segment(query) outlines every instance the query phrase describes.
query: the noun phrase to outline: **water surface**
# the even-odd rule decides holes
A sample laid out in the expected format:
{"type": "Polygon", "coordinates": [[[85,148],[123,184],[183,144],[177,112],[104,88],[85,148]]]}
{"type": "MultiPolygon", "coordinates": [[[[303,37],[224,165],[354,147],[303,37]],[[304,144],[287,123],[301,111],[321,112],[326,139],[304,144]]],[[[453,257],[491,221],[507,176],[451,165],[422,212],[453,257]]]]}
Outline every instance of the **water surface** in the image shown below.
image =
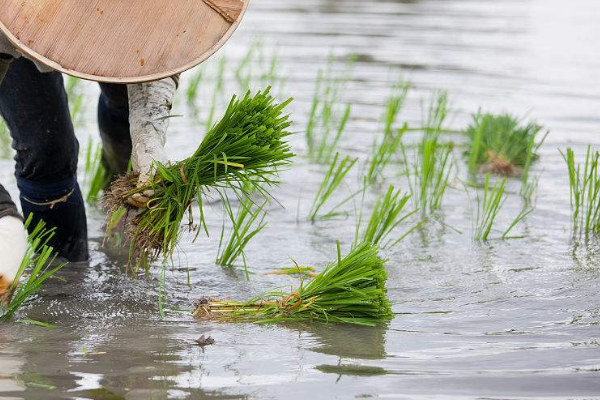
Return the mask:
{"type": "MultiPolygon", "coordinates": [[[[16,318],[33,318],[57,325],[53,330],[21,324],[0,326],[0,398],[164,399],[312,398],[497,399],[600,398],[600,246],[572,241],[569,228],[569,195],[565,169],[558,148],[573,147],[581,157],[587,144],[600,145],[600,57],[596,51],[600,36],[600,3],[592,0],[410,0],[306,0],[299,2],[254,0],[242,27],[226,47],[228,71],[237,65],[256,36],[279,50],[279,74],[287,78],[277,91],[297,98],[292,107],[298,133],[305,125],[317,72],[332,56],[339,70],[349,55],[357,60],[343,100],[354,105],[351,123],[341,145],[342,151],[365,158],[374,136],[379,132],[382,105],[394,80],[401,74],[414,85],[402,118],[419,125],[423,105],[437,88],[449,91],[453,113],[450,125],[459,130],[479,107],[535,118],[551,130],[535,170],[541,174],[536,210],[517,231],[525,239],[476,245],[471,240],[471,203],[457,180],[445,199],[444,214],[386,254],[388,258],[389,290],[397,315],[389,325],[371,328],[349,326],[220,324],[194,321],[186,310],[199,295],[243,299],[270,288],[298,284],[295,278],[263,276],[264,271],[291,265],[290,258],[321,267],[334,258],[336,239],[347,247],[353,238],[354,218],[310,224],[303,221],[324,170],[301,157],[282,177],[284,184],[272,194],[286,207],[270,206],[269,226],[248,249],[252,275],[248,282],[242,270],[228,270],[214,265],[218,238],[183,241],[177,268],[167,271],[167,317],[160,319],[157,305],[158,267],[148,279],[132,279],[124,273],[126,257],[113,248],[102,248],[102,212],[90,207],[92,261],[87,265],[71,266],[45,288],[42,297],[23,309],[16,318]],[[217,343],[203,350],[193,341],[201,335],[211,335],[217,343]]],[[[190,116],[182,95],[176,113],[187,117],[174,120],[168,148],[173,159],[185,157],[201,139],[204,128],[190,116]]],[[[90,84],[86,119],[79,129],[81,140],[96,133],[93,106],[96,88],[90,84]]],[[[500,227],[506,226],[522,205],[519,196],[511,196],[501,217],[500,227]]],[[[10,160],[0,161],[0,178],[16,196],[10,160]]],[[[223,217],[216,203],[208,220],[216,237],[223,217]]],[[[301,133],[292,139],[298,153],[305,152],[301,133]]],[[[389,183],[409,189],[391,170],[389,183]]],[[[464,162],[456,150],[458,174],[464,178],[464,162]]],[[[358,178],[352,177],[340,197],[358,185],[358,178]]],[[[210,98],[199,99],[203,113],[210,98]]],[[[372,195],[385,191],[382,185],[372,195]]]]}

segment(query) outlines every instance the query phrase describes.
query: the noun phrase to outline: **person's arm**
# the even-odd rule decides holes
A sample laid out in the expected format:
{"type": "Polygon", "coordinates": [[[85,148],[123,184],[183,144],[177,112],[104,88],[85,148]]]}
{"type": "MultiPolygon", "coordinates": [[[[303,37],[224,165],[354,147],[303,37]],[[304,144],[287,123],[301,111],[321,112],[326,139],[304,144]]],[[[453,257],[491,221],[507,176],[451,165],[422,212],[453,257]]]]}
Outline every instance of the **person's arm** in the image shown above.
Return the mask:
{"type": "Polygon", "coordinates": [[[11,299],[8,292],[17,275],[25,254],[27,246],[27,235],[23,224],[23,220],[7,192],[1,184],[0,187],[0,306],[11,299]]]}
{"type": "MultiPolygon", "coordinates": [[[[149,180],[153,162],[159,162],[164,164],[169,160],[164,149],[166,138],[166,134],[169,124],[171,110],[179,79],[179,75],[153,82],[128,85],[130,130],[132,142],[132,165],[135,172],[139,173],[140,186],[149,180]]],[[[132,205],[139,208],[144,207],[153,193],[148,192],[134,195],[127,201],[132,205]]]]}

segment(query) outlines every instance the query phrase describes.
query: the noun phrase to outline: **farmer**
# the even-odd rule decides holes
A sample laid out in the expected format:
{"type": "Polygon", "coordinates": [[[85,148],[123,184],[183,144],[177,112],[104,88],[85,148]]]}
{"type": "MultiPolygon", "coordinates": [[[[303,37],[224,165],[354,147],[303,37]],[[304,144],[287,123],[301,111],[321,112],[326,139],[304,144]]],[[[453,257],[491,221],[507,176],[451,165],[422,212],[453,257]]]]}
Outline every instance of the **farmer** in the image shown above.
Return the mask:
{"type": "MultiPolygon", "coordinates": [[[[59,256],[70,262],[80,262],[88,259],[87,227],[84,203],[76,177],[79,145],[75,136],[61,73],[37,65],[23,56],[0,33],[0,112],[9,127],[16,153],[16,176],[24,218],[33,213],[32,229],[42,219],[48,227],[57,229],[50,243],[59,256]]],[[[168,125],[168,116],[178,81],[178,76],[149,83],[124,85],[100,84],[101,93],[98,105],[98,121],[103,147],[103,164],[111,176],[124,173],[131,158],[134,170],[140,173],[140,181],[147,180],[153,161],[167,162],[164,149],[165,135],[168,125]]],[[[26,250],[26,236],[22,217],[4,187],[0,186],[0,301],[14,279],[26,250]]],[[[136,207],[143,207],[149,199],[142,194],[131,198],[127,201],[136,207]]]]}

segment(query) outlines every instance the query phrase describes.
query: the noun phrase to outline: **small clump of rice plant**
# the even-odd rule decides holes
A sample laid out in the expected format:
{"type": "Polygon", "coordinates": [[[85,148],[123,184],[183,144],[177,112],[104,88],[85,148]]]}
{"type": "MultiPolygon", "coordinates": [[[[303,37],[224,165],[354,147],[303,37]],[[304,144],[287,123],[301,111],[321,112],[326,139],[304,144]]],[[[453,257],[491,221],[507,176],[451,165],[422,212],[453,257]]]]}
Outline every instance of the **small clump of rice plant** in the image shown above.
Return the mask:
{"type": "Polygon", "coordinates": [[[325,175],[313,201],[311,209],[307,219],[313,222],[319,219],[328,219],[341,215],[338,211],[339,207],[348,201],[351,197],[346,199],[328,211],[327,213],[320,215],[321,209],[328,201],[334,192],[336,191],[350,171],[358,161],[347,156],[340,160],[340,156],[337,152],[326,174],[325,175]]]}
{"type": "Polygon", "coordinates": [[[212,190],[220,191],[231,189],[243,192],[244,183],[253,185],[259,193],[268,196],[267,188],[279,183],[277,175],[279,168],[289,166],[294,155],[286,139],[291,134],[287,129],[292,125],[288,115],[282,114],[291,99],[278,105],[271,95],[269,89],[254,94],[248,93],[243,98],[233,97],[222,119],[212,127],[194,154],[187,159],[173,164],[165,165],[157,164],[149,182],[140,186],[137,174],[129,174],[116,180],[106,192],[105,202],[110,214],[120,211],[123,207],[131,209],[126,200],[135,193],[152,193],[146,209],[141,210],[137,216],[129,221],[127,231],[131,244],[131,259],[137,259],[137,266],[144,265],[162,255],[172,256],[181,236],[181,223],[187,214],[190,228],[194,227],[191,207],[195,198],[200,210],[200,227],[208,233],[203,210],[203,198],[212,190]]]}
{"type": "Polygon", "coordinates": [[[418,210],[404,212],[407,205],[411,198],[411,194],[404,194],[399,190],[395,190],[394,186],[390,185],[386,193],[377,200],[372,212],[368,223],[359,234],[362,217],[362,210],[357,224],[354,247],[358,246],[365,243],[375,246],[386,248],[392,247],[399,243],[418,227],[418,224],[410,228],[398,238],[388,240],[384,243],[396,228],[413,216],[418,210]]]}
{"type": "MultiPolygon", "coordinates": [[[[452,170],[452,165],[451,158],[453,147],[452,143],[445,143],[440,140],[440,136],[426,134],[417,147],[415,161],[412,170],[412,177],[409,181],[413,195],[414,200],[420,210],[422,215],[440,210],[442,207],[444,196],[448,187],[452,170]]],[[[406,170],[411,174],[411,169],[406,162],[406,170]]],[[[404,147],[402,152],[406,154],[404,147]]]]}
{"type": "Polygon", "coordinates": [[[262,205],[257,205],[251,198],[247,197],[241,201],[237,211],[234,215],[228,200],[224,201],[225,210],[232,223],[232,230],[227,240],[225,237],[225,226],[223,226],[220,238],[218,254],[216,261],[217,265],[232,267],[241,256],[247,277],[249,277],[245,249],[250,241],[266,227],[265,219],[267,215],[265,208],[269,201],[265,201],[262,205]]]}
{"type": "Polygon", "coordinates": [[[492,188],[490,185],[490,173],[486,175],[482,198],[477,191],[477,204],[476,217],[474,221],[474,239],[476,242],[487,241],[500,211],[506,200],[505,192],[506,182],[506,177],[496,181],[492,188]]]}
{"type": "MultiPolygon", "coordinates": [[[[28,246],[24,257],[13,284],[9,289],[9,297],[3,301],[0,298],[0,322],[8,321],[21,306],[38,293],[44,283],[66,265],[64,263],[57,266],[52,266],[56,258],[54,249],[47,244],[54,235],[53,230],[46,229],[44,221],[40,221],[28,236],[28,246]]],[[[25,223],[26,228],[32,224],[32,213],[25,223]]]]}
{"type": "Polygon", "coordinates": [[[453,169],[452,160],[452,154],[454,146],[452,142],[442,140],[443,125],[447,116],[447,110],[448,104],[446,92],[435,93],[423,122],[423,127],[418,129],[424,132],[422,138],[416,147],[412,168],[409,164],[405,146],[401,144],[400,148],[402,153],[409,184],[413,195],[413,200],[423,217],[430,213],[436,212],[442,208],[443,200],[450,181],[450,177],[453,169]]]}
{"type": "Polygon", "coordinates": [[[187,105],[193,112],[197,112],[198,108],[196,103],[198,96],[199,91],[204,75],[204,68],[201,66],[199,66],[191,77],[189,81],[188,86],[186,90],[186,101],[187,105]]]}
{"type": "Polygon", "coordinates": [[[479,112],[473,116],[473,121],[466,131],[468,148],[466,152],[468,159],[468,165],[471,172],[488,172],[505,176],[512,176],[528,172],[531,165],[538,157],[537,151],[544,141],[548,133],[540,139],[541,126],[533,122],[524,124],[517,118],[509,114],[503,114],[497,115],[479,112]]]}
{"type": "MultiPolygon", "coordinates": [[[[315,163],[328,164],[336,151],[339,142],[345,130],[351,114],[351,105],[341,106],[341,97],[348,80],[348,70],[340,76],[334,75],[331,61],[326,71],[320,70],[317,78],[315,90],[306,129],[306,138],[309,156],[315,163]]],[[[347,64],[349,69],[352,64],[352,60],[347,64]]]]}
{"type": "Polygon", "coordinates": [[[272,291],[246,302],[223,301],[207,298],[199,300],[194,316],[199,319],[232,322],[259,322],[268,323],[288,321],[356,324],[371,326],[390,321],[393,315],[386,288],[387,274],[385,268],[386,260],[380,257],[377,247],[364,243],[353,249],[346,257],[342,257],[340,246],[338,242],[337,251],[337,260],[325,268],[325,270],[307,283],[303,281],[297,289],[290,292],[272,291]]]}
{"type": "Polygon", "coordinates": [[[234,73],[239,89],[243,93],[251,89],[251,84],[257,84],[263,86],[270,86],[277,87],[281,92],[285,83],[285,78],[280,75],[279,58],[277,46],[271,46],[267,47],[263,41],[259,38],[252,41],[247,52],[235,69],[234,73]]]}
{"type": "MultiPolygon", "coordinates": [[[[474,220],[473,235],[474,242],[486,242],[490,240],[490,235],[496,224],[498,216],[502,209],[508,197],[506,191],[506,187],[507,181],[506,176],[496,180],[492,187],[490,173],[487,173],[483,189],[483,197],[478,192],[476,197],[477,207],[474,220]]],[[[521,238],[517,236],[509,236],[513,229],[529,215],[533,212],[534,208],[526,204],[503,232],[501,239],[503,240],[521,238]]]]}
{"type": "Polygon", "coordinates": [[[572,229],[573,235],[583,235],[596,234],[600,232],[600,179],[599,168],[600,152],[592,150],[592,146],[588,146],[586,153],[585,161],[583,165],[576,162],[574,151],[570,148],[566,149],[566,153],[561,152],[568,168],[570,189],[572,229]]]}
{"type": "Polygon", "coordinates": [[[371,153],[367,162],[368,168],[365,175],[368,183],[374,183],[378,177],[382,177],[384,169],[389,165],[393,157],[397,155],[403,136],[408,129],[407,123],[401,128],[396,128],[397,117],[402,109],[409,92],[410,84],[400,81],[396,86],[386,103],[383,121],[384,130],[382,139],[379,144],[376,140],[373,144],[371,153]]]}

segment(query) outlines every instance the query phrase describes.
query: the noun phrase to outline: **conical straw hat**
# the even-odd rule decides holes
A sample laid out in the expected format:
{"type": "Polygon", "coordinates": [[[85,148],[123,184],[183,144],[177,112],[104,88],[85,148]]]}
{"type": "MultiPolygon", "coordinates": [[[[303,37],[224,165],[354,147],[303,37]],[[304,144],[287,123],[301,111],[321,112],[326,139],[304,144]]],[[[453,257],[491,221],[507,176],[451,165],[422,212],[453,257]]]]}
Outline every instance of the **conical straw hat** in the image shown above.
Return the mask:
{"type": "Polygon", "coordinates": [[[249,0],[0,0],[0,29],[21,52],[34,60],[73,76],[96,81],[119,83],[134,83],[160,79],[191,68],[206,60],[226,42],[236,29],[247,7],[249,0]]]}

